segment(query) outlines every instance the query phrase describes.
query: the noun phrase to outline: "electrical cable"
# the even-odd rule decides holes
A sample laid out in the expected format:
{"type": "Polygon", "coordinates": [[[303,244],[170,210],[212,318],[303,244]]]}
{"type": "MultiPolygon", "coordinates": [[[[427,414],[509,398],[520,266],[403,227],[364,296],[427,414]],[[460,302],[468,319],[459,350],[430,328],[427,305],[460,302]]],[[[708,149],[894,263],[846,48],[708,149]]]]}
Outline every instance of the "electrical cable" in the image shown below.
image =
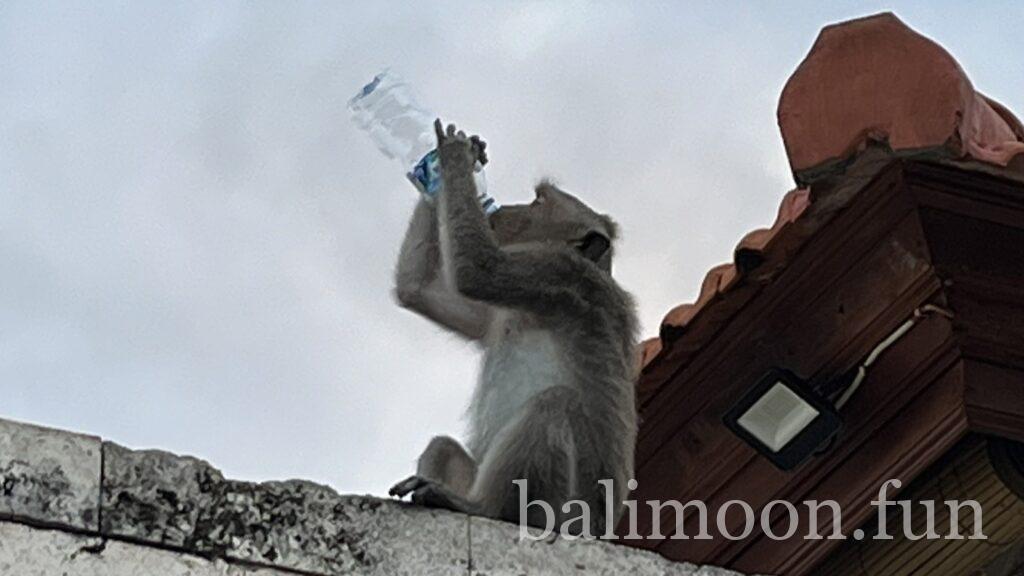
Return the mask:
{"type": "Polygon", "coordinates": [[[856,375],[851,383],[843,392],[834,405],[837,410],[846,404],[859,387],[867,374],[867,370],[879,357],[883,352],[912,329],[914,325],[929,314],[938,314],[952,320],[953,315],[950,311],[932,304],[926,304],[914,310],[913,316],[898,327],[876,346],[868,355],[864,361],[858,366],[856,375]]]}

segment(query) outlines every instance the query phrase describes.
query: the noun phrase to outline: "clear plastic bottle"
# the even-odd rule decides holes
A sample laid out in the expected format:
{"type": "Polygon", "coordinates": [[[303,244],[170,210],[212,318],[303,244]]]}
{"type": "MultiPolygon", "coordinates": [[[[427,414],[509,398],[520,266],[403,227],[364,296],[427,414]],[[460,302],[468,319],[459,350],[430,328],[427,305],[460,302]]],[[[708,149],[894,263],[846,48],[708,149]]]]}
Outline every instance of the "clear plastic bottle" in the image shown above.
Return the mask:
{"type": "MultiPolygon", "coordinates": [[[[436,116],[419,105],[409,84],[392,72],[384,70],[347,102],[353,122],[373,140],[379,150],[388,157],[399,161],[407,171],[407,177],[429,200],[435,199],[442,184],[433,123],[436,116]]],[[[500,208],[499,204],[487,194],[483,167],[477,162],[474,177],[480,201],[486,214],[490,214],[500,208]]]]}

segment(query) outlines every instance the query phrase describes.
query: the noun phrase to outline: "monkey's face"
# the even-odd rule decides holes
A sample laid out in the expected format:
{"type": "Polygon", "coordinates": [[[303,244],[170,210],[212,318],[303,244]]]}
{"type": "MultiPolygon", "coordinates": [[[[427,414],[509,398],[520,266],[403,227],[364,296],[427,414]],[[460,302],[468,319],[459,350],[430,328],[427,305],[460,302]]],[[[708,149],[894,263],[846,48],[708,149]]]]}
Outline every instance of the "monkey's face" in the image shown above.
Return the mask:
{"type": "Polygon", "coordinates": [[[554,246],[566,246],[577,251],[606,271],[610,271],[611,261],[611,243],[615,236],[615,227],[609,218],[595,212],[578,199],[547,182],[543,182],[536,187],[536,199],[528,204],[505,205],[490,217],[490,223],[499,244],[504,250],[513,251],[548,249],[554,246]]]}

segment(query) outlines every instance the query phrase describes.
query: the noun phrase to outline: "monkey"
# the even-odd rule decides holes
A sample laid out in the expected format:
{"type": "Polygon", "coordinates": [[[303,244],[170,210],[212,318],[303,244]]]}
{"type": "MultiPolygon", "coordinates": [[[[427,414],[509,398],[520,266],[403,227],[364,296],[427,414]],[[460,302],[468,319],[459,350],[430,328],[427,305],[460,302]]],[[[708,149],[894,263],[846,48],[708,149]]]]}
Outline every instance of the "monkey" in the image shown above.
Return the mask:
{"type": "Polygon", "coordinates": [[[632,298],[611,277],[612,244],[618,237],[617,225],[547,179],[535,186],[535,200],[528,204],[505,205],[488,217],[479,204],[472,174],[475,162],[487,164],[486,143],[438,120],[434,122],[443,184],[435,203],[422,198],[414,212],[400,251],[394,288],[399,304],[474,342],[483,348],[482,368],[467,413],[469,438],[466,447],[447,435],[433,438],[418,460],[416,474],[394,485],[389,493],[400,498],[410,494],[414,503],[535,526],[547,526],[535,506],[520,519],[520,487],[512,481],[526,479],[528,501],[544,500],[554,509],[557,527],[570,511],[564,507],[570,500],[582,500],[590,508],[589,534],[597,535],[614,526],[623,506],[615,506],[610,519],[606,515],[604,479],[612,480],[614,502],[622,503],[632,474],[637,423],[634,386],[638,373],[637,322],[632,298]]]}

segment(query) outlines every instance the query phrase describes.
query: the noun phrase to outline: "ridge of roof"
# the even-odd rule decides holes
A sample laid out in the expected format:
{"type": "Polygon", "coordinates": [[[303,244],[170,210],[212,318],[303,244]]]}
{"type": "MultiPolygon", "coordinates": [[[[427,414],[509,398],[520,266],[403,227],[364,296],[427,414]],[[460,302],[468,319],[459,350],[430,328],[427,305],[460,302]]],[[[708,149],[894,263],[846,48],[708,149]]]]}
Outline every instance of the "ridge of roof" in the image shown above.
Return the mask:
{"type": "Polygon", "coordinates": [[[810,51],[783,88],[778,108],[778,121],[797,187],[783,196],[773,225],[748,232],[735,247],[732,261],[708,270],[696,302],[678,304],[663,317],[658,336],[642,341],[639,351],[642,371],[637,393],[641,406],[680,365],[710,341],[755,293],[787,264],[788,258],[826,220],[821,213],[812,218],[817,221],[794,234],[790,232],[813,212],[833,213],[836,205],[813,211],[815,185],[828,179],[834,196],[836,178],[851,180],[843,195],[848,200],[879,170],[897,157],[924,157],[973,164],[977,161],[1024,175],[1024,124],[1003,105],[976,91],[956,60],[938,44],[911,29],[893,14],[888,12],[824,26],[810,51]]]}

